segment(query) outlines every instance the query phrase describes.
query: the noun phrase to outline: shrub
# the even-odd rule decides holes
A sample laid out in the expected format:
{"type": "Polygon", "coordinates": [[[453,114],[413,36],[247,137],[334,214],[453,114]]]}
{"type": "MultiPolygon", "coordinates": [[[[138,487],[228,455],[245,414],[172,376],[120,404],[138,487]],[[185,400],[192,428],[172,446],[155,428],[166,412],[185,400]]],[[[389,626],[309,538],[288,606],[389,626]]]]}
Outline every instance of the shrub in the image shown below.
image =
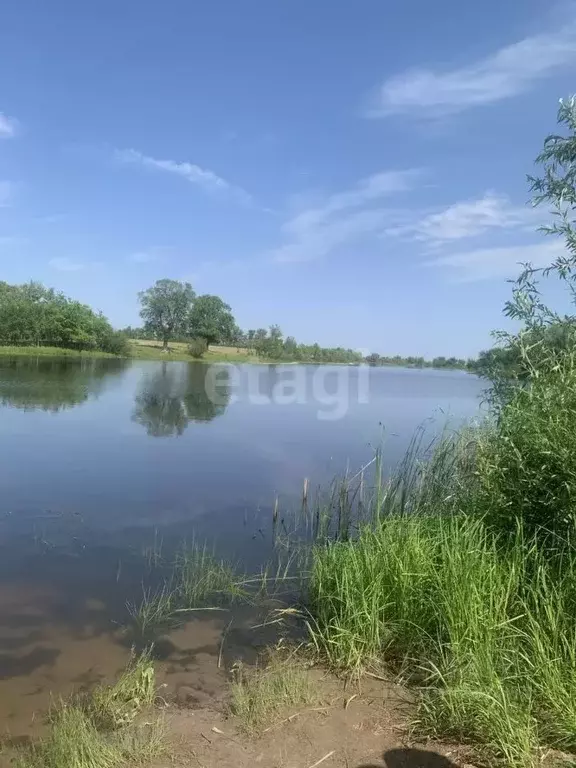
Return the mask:
{"type": "Polygon", "coordinates": [[[195,338],[197,339],[192,339],[188,346],[188,352],[192,357],[197,359],[201,359],[206,352],[208,348],[206,340],[202,338],[195,338]]]}
{"type": "Polygon", "coordinates": [[[101,338],[99,346],[104,351],[118,356],[127,357],[130,353],[130,347],[128,338],[122,331],[110,331],[101,338]]]}
{"type": "Polygon", "coordinates": [[[564,537],[571,534],[576,516],[576,356],[566,353],[552,368],[536,370],[527,386],[517,386],[511,398],[503,406],[499,414],[497,430],[480,447],[477,454],[477,470],[482,496],[481,505],[485,512],[485,518],[493,528],[505,532],[513,530],[516,522],[520,522],[526,532],[533,532],[542,527],[564,537]]]}

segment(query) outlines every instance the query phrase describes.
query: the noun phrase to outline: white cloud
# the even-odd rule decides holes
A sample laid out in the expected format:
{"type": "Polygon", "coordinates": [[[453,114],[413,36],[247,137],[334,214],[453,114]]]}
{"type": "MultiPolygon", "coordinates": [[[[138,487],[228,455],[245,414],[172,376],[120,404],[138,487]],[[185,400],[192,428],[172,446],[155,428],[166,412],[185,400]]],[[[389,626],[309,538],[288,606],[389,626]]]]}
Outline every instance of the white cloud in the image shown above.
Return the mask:
{"type": "Polygon", "coordinates": [[[338,246],[365,236],[381,232],[390,219],[391,211],[377,206],[381,199],[393,193],[407,191],[412,187],[420,172],[416,170],[384,172],[372,175],[356,184],[352,189],[331,195],[321,204],[304,209],[285,223],[282,228],[283,234],[287,236],[288,242],[273,251],[272,258],[279,262],[291,262],[306,261],[323,257],[338,246]]]}
{"type": "Polygon", "coordinates": [[[566,251],[563,241],[550,239],[539,243],[519,246],[486,248],[442,256],[430,261],[425,262],[425,266],[441,268],[450,270],[455,280],[466,282],[513,277],[519,273],[521,263],[530,263],[535,267],[546,267],[557,257],[566,251]]]}
{"type": "Polygon", "coordinates": [[[130,254],[127,258],[130,262],[137,264],[144,264],[149,263],[156,260],[156,256],[154,253],[143,251],[130,254]]]}
{"type": "Polygon", "coordinates": [[[67,218],[66,214],[49,214],[38,217],[38,221],[48,224],[54,224],[63,221],[67,218]]]}
{"type": "Polygon", "coordinates": [[[6,180],[0,180],[0,207],[5,207],[9,205],[11,201],[13,190],[13,186],[11,182],[6,180]]]}
{"type": "Polygon", "coordinates": [[[179,162],[172,160],[160,160],[145,155],[133,149],[119,151],[115,152],[116,159],[122,163],[138,165],[142,167],[157,171],[161,171],[177,175],[209,192],[226,193],[240,202],[247,204],[252,202],[251,196],[244,190],[230,183],[212,171],[187,162],[179,162]]]}
{"type": "Polygon", "coordinates": [[[15,136],[18,130],[18,123],[16,119],[8,116],[1,112],[0,113],[0,138],[11,138],[15,136]]]}
{"type": "Polygon", "coordinates": [[[50,267],[56,270],[66,272],[73,272],[80,271],[86,268],[87,265],[83,263],[77,262],[65,257],[58,257],[50,260],[48,263],[50,267]]]}
{"type": "Polygon", "coordinates": [[[457,202],[441,210],[428,213],[411,223],[386,230],[386,234],[404,236],[425,242],[433,248],[449,242],[481,235],[493,230],[519,229],[536,230],[543,220],[543,211],[527,205],[519,206],[513,204],[507,196],[487,191],[482,198],[457,202]]]}
{"type": "Polygon", "coordinates": [[[408,114],[413,113],[417,116],[432,117],[459,112],[472,107],[491,104],[527,91],[537,81],[546,77],[563,68],[568,69],[576,60],[576,23],[571,22],[567,25],[555,31],[527,37],[467,66],[447,71],[435,71],[428,69],[414,69],[388,79],[378,90],[369,115],[379,117],[391,114],[408,114]]]}

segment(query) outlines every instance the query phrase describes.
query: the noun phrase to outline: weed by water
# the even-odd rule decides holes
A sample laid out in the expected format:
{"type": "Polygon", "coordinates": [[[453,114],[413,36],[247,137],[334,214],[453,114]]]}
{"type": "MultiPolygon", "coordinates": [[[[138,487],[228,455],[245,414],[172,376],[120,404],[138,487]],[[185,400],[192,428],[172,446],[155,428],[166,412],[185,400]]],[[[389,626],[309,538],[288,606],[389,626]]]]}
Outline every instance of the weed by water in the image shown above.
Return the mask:
{"type": "Polygon", "coordinates": [[[61,704],[52,715],[49,735],[43,740],[18,756],[16,762],[17,768],[115,768],[121,763],[123,756],[119,747],[99,733],[95,725],[83,709],[73,704],[61,704]]]}
{"type": "Polygon", "coordinates": [[[233,567],[224,561],[216,559],[206,546],[193,542],[189,545],[184,545],[176,557],[174,568],[174,583],[181,609],[195,609],[206,605],[207,601],[231,601],[247,598],[247,592],[233,567]]]}
{"type": "Polygon", "coordinates": [[[134,639],[139,643],[147,644],[153,641],[159,634],[175,627],[179,622],[175,612],[178,607],[176,590],[170,584],[165,584],[160,588],[143,588],[143,595],[140,602],[129,601],[126,606],[130,617],[130,628],[134,635],[134,639]]]}
{"type": "Polygon", "coordinates": [[[99,686],[88,696],[58,703],[49,713],[49,731],[47,736],[27,749],[20,751],[15,760],[16,768],[117,768],[122,765],[145,762],[159,757],[166,753],[167,735],[164,719],[160,719],[153,713],[146,722],[137,722],[137,715],[152,704],[155,694],[154,670],[148,652],[138,657],[134,657],[116,684],[109,686],[99,686]]]}
{"type": "Polygon", "coordinates": [[[231,710],[240,720],[242,726],[248,733],[254,733],[272,725],[291,707],[311,706],[318,701],[307,668],[292,655],[288,656],[273,652],[268,662],[253,668],[249,668],[240,663],[236,664],[233,670],[233,678],[231,686],[231,710]]]}
{"type": "Polygon", "coordinates": [[[117,682],[113,685],[100,685],[93,690],[88,699],[88,711],[99,730],[115,730],[132,724],[143,709],[153,704],[156,692],[155,675],[154,667],[151,658],[151,650],[147,649],[139,655],[133,655],[128,665],[117,682]]]}

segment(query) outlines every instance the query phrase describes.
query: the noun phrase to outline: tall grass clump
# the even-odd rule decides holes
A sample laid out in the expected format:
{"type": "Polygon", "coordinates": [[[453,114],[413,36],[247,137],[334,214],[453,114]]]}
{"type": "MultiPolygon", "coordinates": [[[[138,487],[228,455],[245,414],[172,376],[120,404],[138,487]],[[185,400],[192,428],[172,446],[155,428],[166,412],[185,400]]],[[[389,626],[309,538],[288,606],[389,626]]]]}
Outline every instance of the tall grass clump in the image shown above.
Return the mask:
{"type": "Polygon", "coordinates": [[[143,587],[141,601],[128,601],[126,607],[131,620],[129,628],[134,640],[139,646],[144,648],[153,643],[154,639],[161,633],[169,631],[178,625],[179,621],[176,612],[178,605],[176,592],[170,584],[164,584],[156,589],[143,587]]]}
{"type": "Polygon", "coordinates": [[[155,695],[155,676],[149,653],[134,657],[117,682],[108,686],[101,685],[89,694],[66,701],[62,701],[53,706],[48,718],[49,729],[46,737],[16,754],[15,765],[19,768],[111,768],[156,759],[166,752],[166,731],[164,722],[152,713],[143,723],[137,717],[152,706],[155,695]]]}
{"type": "Polygon", "coordinates": [[[481,502],[487,524],[503,533],[510,530],[510,520],[521,520],[526,532],[542,532],[546,529],[555,537],[572,538],[576,517],[576,353],[570,352],[559,358],[553,358],[548,366],[534,370],[529,384],[516,388],[513,396],[500,407],[496,428],[478,453],[476,470],[480,485],[481,502]]]}
{"type": "Polygon", "coordinates": [[[232,565],[223,560],[218,560],[206,546],[194,541],[190,544],[184,543],[176,554],[173,561],[158,560],[159,572],[163,574],[161,579],[153,579],[151,585],[142,584],[142,597],[138,600],[129,600],[126,605],[130,620],[127,629],[139,647],[145,649],[153,645],[158,636],[180,626],[191,612],[209,610],[223,610],[222,606],[238,600],[248,599],[258,581],[241,577],[232,565]]]}
{"type": "Polygon", "coordinates": [[[353,536],[322,540],[314,547],[309,588],[310,631],[318,651],[336,668],[351,670],[384,665],[421,689],[418,725],[427,732],[482,745],[482,753],[511,766],[532,766],[540,746],[576,751],[576,558],[572,523],[576,485],[576,370],[573,355],[567,355],[528,384],[522,383],[486,424],[457,436],[445,436],[424,465],[414,452],[400,468],[401,475],[383,484],[353,536]]]}
{"type": "Polygon", "coordinates": [[[101,735],[92,721],[81,708],[71,704],[62,704],[53,715],[49,734],[45,739],[17,757],[16,764],[18,768],[115,768],[120,765],[123,758],[121,750],[101,735]]]}
{"type": "Polygon", "coordinates": [[[550,549],[548,534],[527,533],[519,522],[510,521],[511,529],[504,538],[485,521],[481,513],[482,496],[472,472],[459,498],[439,493],[435,511],[426,493],[424,510],[416,506],[422,490],[415,490],[410,514],[400,513],[382,516],[376,523],[365,524],[354,539],[319,543],[314,547],[308,597],[310,633],[319,654],[336,668],[351,671],[384,666],[421,690],[418,724],[424,731],[482,745],[483,751],[511,766],[530,766],[540,744],[566,749],[575,747],[576,660],[576,555],[560,541],[554,553],[550,549]]]}
{"type": "Polygon", "coordinates": [[[88,712],[100,730],[116,730],[133,723],[143,709],[152,705],[156,694],[156,682],[154,666],[151,660],[151,649],[147,649],[139,655],[133,654],[131,660],[115,684],[111,685],[99,685],[91,693],[88,699],[88,712]]]}
{"type": "Polygon", "coordinates": [[[225,561],[217,559],[205,544],[201,545],[194,541],[190,544],[184,545],[178,553],[175,560],[173,582],[179,604],[183,610],[187,608],[193,609],[204,606],[209,601],[231,601],[245,597],[246,592],[243,586],[243,581],[232,566],[225,561]]]}
{"type": "Polygon", "coordinates": [[[283,654],[278,649],[271,654],[269,659],[254,668],[248,668],[239,662],[234,668],[231,686],[231,712],[239,718],[241,726],[247,733],[254,733],[274,724],[290,707],[312,706],[317,700],[313,683],[303,663],[292,655],[283,654]]]}

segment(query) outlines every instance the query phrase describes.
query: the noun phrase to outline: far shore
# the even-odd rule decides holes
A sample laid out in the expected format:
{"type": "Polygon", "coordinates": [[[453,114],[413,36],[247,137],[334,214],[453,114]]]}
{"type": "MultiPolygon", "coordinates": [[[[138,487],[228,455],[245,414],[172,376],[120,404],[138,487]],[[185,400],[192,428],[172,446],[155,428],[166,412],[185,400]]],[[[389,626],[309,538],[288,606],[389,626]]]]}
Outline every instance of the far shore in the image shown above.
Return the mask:
{"type": "MultiPolygon", "coordinates": [[[[42,346],[0,346],[0,357],[30,356],[78,358],[98,358],[140,360],[153,360],[167,362],[199,362],[207,364],[216,363],[267,365],[336,365],[348,367],[355,367],[365,363],[348,363],[325,361],[320,362],[307,360],[297,361],[276,360],[258,356],[254,351],[232,346],[210,346],[201,358],[193,358],[188,351],[188,345],[184,342],[170,342],[167,352],[159,341],[152,340],[142,340],[130,339],[130,354],[125,357],[97,350],[78,350],[60,347],[42,346]]],[[[375,367],[393,367],[416,368],[421,367],[404,363],[385,363],[375,367]]],[[[441,370],[461,370],[458,368],[444,368],[441,370]]],[[[429,369],[429,365],[421,368],[429,369]]]]}

